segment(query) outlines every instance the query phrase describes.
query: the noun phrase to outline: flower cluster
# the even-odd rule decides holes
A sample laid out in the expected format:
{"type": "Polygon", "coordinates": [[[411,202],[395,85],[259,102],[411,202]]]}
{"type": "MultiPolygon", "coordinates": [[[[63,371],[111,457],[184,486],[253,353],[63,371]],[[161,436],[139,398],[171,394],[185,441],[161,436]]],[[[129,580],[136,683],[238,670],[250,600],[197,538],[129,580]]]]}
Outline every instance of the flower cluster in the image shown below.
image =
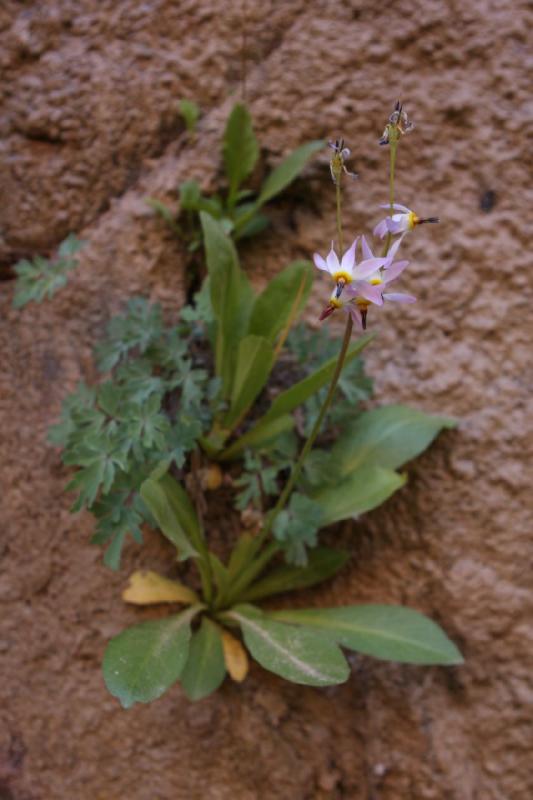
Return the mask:
{"type": "Polygon", "coordinates": [[[387,255],[383,257],[375,257],[365,237],[361,236],[362,260],[357,263],[356,255],[359,237],[355,239],[350,248],[345,252],[340,261],[333,246],[325,259],[317,253],[314,256],[314,262],[318,269],[328,272],[332,277],[335,285],[328,304],[320,316],[321,321],[338,309],[343,309],[350,314],[357,328],[366,330],[366,317],[370,305],[382,306],[385,301],[408,303],[415,303],[415,298],[410,295],[388,291],[388,286],[400,276],[410,262],[403,260],[395,260],[402,237],[398,238],[391,247],[387,255]]]}

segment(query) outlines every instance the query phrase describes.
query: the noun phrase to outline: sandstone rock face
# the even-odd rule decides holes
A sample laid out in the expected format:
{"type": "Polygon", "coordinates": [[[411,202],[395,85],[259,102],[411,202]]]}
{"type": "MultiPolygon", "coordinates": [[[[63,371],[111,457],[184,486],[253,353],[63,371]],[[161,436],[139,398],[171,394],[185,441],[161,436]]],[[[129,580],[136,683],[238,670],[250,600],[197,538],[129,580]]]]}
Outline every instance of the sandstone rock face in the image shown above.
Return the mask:
{"type": "MultiPolygon", "coordinates": [[[[527,32],[524,3],[401,1],[383,5],[361,0],[269,3],[153,0],[5,1],[0,10],[0,186],[0,263],[7,269],[19,256],[52,250],[71,229],[88,241],[73,281],[48,304],[12,310],[12,282],[2,282],[0,333],[3,362],[0,379],[2,493],[0,797],[6,800],[116,800],[349,798],[355,800],[519,800],[533,797],[530,653],[533,645],[531,571],[532,500],[526,465],[533,444],[526,414],[530,407],[531,284],[527,253],[527,32]],[[345,136],[361,179],[348,186],[345,198],[346,231],[370,231],[387,196],[387,155],[376,143],[392,104],[401,95],[418,128],[401,143],[397,199],[427,215],[440,214],[441,226],[419,229],[405,244],[413,263],[403,285],[419,297],[417,305],[387,311],[369,321],[380,332],[366,359],[379,402],[395,401],[458,417],[461,423],[409,469],[409,484],[382,509],[345,528],[341,539],[355,551],[351,566],[328,586],[304,599],[317,603],[395,602],[413,605],[438,620],[463,650],[467,664],[454,670],[389,665],[353,657],[351,681],[326,692],[289,685],[256,667],[242,688],[228,683],[213,697],[192,706],[176,688],[154,704],[124,712],[104,690],[99,665],[107,639],[139,616],[119,600],[126,573],[139,566],[165,569],[168,552],[154,533],[143,548],[129,547],[121,575],[110,574],[89,542],[91,517],[69,515],[65,470],[44,439],[65,395],[80,378],[94,379],[91,350],[108,320],[134,292],[158,298],[169,312],[183,302],[184,251],[144,203],[148,194],[174,204],[177,182],[193,177],[215,186],[221,125],[234,100],[245,90],[267,165],[309,138],[345,136]],[[196,139],[186,136],[176,107],[182,96],[197,100],[204,113],[196,139]]],[[[273,227],[243,250],[243,263],[258,286],[289,260],[323,250],[334,234],[334,201],[324,152],[307,170],[304,181],[272,211],[273,227]]],[[[309,314],[314,319],[327,289],[318,279],[309,314]]]]}

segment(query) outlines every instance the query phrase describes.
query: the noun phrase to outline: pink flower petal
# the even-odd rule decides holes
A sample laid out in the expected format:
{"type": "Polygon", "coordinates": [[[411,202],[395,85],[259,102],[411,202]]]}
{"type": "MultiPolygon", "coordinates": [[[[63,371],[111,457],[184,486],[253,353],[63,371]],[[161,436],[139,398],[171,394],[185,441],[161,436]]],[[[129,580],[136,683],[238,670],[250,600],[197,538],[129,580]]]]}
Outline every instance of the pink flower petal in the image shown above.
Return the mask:
{"type": "MultiPolygon", "coordinates": [[[[392,206],[393,209],[398,211],[402,211],[405,213],[411,213],[410,209],[402,205],[397,203],[393,203],[392,206]]],[[[380,208],[389,209],[391,208],[391,203],[386,203],[388,204],[382,204],[381,203],[380,208]]]]}
{"type": "Polygon", "coordinates": [[[408,265],[410,261],[397,261],[387,267],[382,275],[382,279],[385,284],[388,284],[397,279],[408,265]]]}
{"type": "MultiPolygon", "coordinates": [[[[399,219],[389,218],[391,217],[386,218],[387,229],[392,235],[406,231],[407,221],[403,216],[399,219]]],[[[399,214],[394,216],[400,216],[399,214]]]]}
{"type": "Polygon", "coordinates": [[[357,280],[362,280],[370,276],[387,263],[387,258],[375,258],[370,258],[361,262],[356,268],[354,272],[354,278],[357,280]]]}
{"type": "Polygon", "coordinates": [[[326,259],[328,271],[332,274],[340,270],[339,261],[337,255],[334,250],[332,241],[331,249],[326,259]]]}
{"type": "Polygon", "coordinates": [[[316,267],[321,270],[328,271],[328,267],[324,258],[317,253],[313,254],[313,259],[316,267]]]}
{"type": "Polygon", "coordinates": [[[355,327],[359,330],[363,330],[362,318],[359,309],[353,304],[346,305],[346,309],[352,318],[355,327]]]}
{"type": "Polygon", "coordinates": [[[380,238],[384,238],[388,231],[386,218],[376,225],[373,231],[373,235],[380,238]]]}
{"type": "Polygon", "coordinates": [[[356,247],[358,240],[358,236],[353,242],[351,246],[345,253],[342,258],[341,263],[341,271],[345,271],[351,274],[355,263],[355,255],[356,247]]]}
{"type": "Polygon", "coordinates": [[[391,301],[400,303],[409,304],[416,302],[416,298],[411,295],[399,293],[384,293],[383,296],[387,301],[391,301]]]}
{"type": "Polygon", "coordinates": [[[370,248],[364,235],[363,235],[361,240],[362,242],[362,247],[363,259],[370,259],[374,257],[372,252],[370,248]]]}
{"type": "Polygon", "coordinates": [[[358,281],[355,287],[357,292],[357,296],[360,296],[373,303],[380,306],[383,305],[382,288],[378,285],[374,286],[364,281],[358,281]]]}
{"type": "Polygon", "coordinates": [[[403,235],[393,242],[387,254],[387,259],[392,262],[399,248],[403,238],[403,235]]]}

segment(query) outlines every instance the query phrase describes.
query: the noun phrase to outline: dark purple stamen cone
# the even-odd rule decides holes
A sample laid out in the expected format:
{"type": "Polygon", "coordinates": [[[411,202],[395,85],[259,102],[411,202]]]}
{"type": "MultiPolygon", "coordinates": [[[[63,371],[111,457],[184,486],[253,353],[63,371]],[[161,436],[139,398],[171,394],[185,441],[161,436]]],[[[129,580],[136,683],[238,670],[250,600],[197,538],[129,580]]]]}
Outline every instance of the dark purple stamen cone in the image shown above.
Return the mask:
{"type": "Polygon", "coordinates": [[[361,309],[362,327],[365,331],[367,327],[366,323],[367,317],[367,309],[361,309]]]}

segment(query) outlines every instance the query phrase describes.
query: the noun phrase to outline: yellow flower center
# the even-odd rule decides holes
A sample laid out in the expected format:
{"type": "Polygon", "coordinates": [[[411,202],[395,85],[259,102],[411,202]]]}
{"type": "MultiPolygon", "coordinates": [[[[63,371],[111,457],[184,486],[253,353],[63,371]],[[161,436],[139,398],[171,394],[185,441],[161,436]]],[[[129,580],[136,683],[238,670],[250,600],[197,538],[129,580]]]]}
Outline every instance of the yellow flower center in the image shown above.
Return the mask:
{"type": "Polygon", "coordinates": [[[337,309],[342,308],[344,304],[341,300],[335,298],[331,298],[330,301],[330,305],[337,309]]]}
{"type": "Polygon", "coordinates": [[[383,282],[381,278],[377,277],[372,279],[368,282],[372,285],[381,285],[383,282]]]}
{"type": "Polygon", "coordinates": [[[353,280],[350,274],[344,271],[339,271],[332,274],[333,279],[335,283],[342,281],[346,284],[350,283],[353,280]]]}
{"type": "Polygon", "coordinates": [[[419,221],[419,217],[413,212],[409,212],[408,226],[409,230],[412,230],[419,221]]]}
{"type": "Polygon", "coordinates": [[[367,310],[370,303],[365,298],[359,297],[355,299],[355,303],[356,303],[360,310],[365,311],[367,310]]]}

